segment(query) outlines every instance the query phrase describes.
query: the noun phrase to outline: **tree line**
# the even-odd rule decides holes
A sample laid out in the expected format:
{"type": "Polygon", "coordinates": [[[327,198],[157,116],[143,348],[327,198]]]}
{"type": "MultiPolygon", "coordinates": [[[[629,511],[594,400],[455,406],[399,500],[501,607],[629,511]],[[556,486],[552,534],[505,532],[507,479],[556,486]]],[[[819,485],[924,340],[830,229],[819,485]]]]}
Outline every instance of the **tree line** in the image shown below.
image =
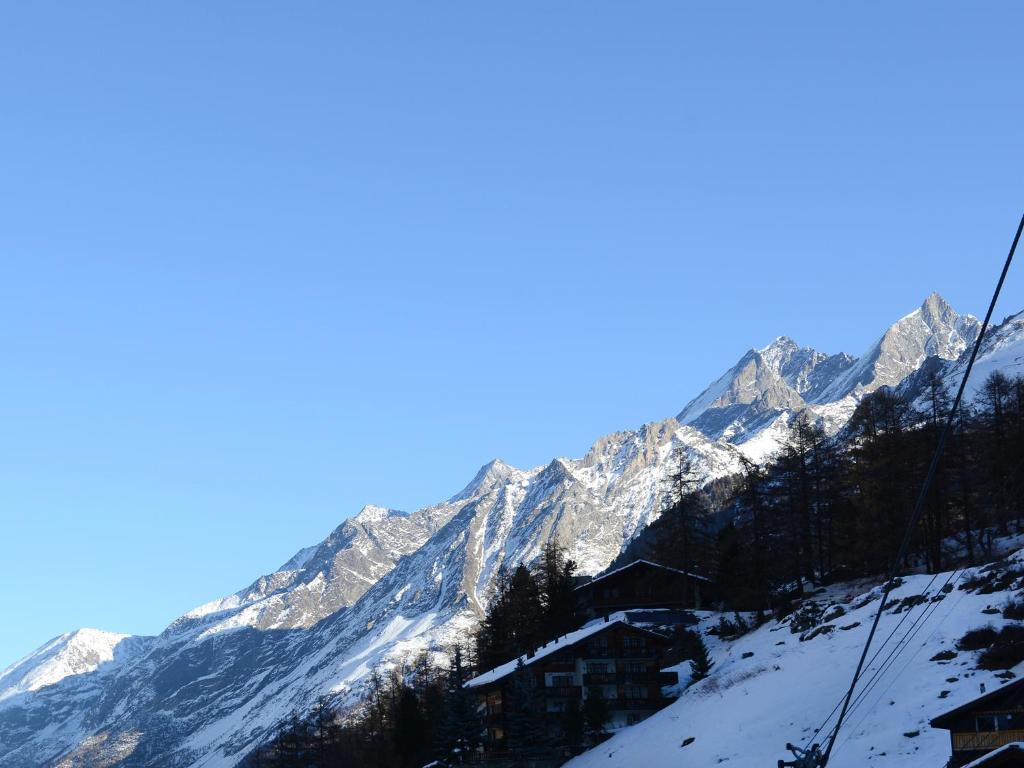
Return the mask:
{"type": "MultiPolygon", "coordinates": [[[[829,438],[818,424],[797,418],[790,425],[788,437],[779,453],[764,465],[746,464],[724,513],[727,522],[717,531],[714,561],[718,588],[728,606],[764,611],[787,606],[788,601],[821,584],[885,572],[898,549],[949,412],[952,398],[936,373],[926,378],[923,394],[913,404],[905,393],[884,388],[861,399],[843,432],[829,438]]],[[[960,407],[908,553],[900,568],[921,567],[932,573],[963,563],[974,565],[991,555],[993,538],[1019,528],[1024,520],[1024,380],[994,373],[986,379],[971,407],[960,407]]]]}

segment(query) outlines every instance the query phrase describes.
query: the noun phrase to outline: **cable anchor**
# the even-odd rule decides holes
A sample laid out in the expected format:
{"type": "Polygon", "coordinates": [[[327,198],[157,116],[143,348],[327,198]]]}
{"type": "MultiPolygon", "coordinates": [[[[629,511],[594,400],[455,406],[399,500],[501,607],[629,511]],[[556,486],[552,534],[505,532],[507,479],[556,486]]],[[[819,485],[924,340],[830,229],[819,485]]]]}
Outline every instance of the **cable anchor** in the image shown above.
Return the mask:
{"type": "Polygon", "coordinates": [[[818,744],[814,744],[808,749],[803,749],[787,742],[786,747],[793,755],[794,759],[790,761],[778,760],[778,768],[822,768],[825,764],[823,755],[818,744]]]}

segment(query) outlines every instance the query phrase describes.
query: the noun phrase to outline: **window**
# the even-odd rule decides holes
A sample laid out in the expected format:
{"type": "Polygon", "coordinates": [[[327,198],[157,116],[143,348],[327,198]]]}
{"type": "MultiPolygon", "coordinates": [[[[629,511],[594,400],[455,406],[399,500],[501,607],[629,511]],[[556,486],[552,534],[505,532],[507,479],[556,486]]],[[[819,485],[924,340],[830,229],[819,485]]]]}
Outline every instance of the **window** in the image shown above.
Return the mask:
{"type": "Polygon", "coordinates": [[[556,700],[547,702],[547,712],[554,713],[563,713],[567,711],[567,702],[556,700]]]}
{"type": "Polygon", "coordinates": [[[997,730],[1002,731],[1024,729],[1024,717],[1016,716],[1009,714],[996,715],[997,730]]]}
{"type": "Polygon", "coordinates": [[[623,671],[630,673],[642,673],[647,671],[645,662],[628,661],[623,663],[623,671]]]}
{"type": "Polygon", "coordinates": [[[605,699],[618,699],[618,691],[615,685],[609,686],[601,686],[601,697],[605,699]]]}
{"type": "Polygon", "coordinates": [[[993,732],[997,730],[996,723],[996,717],[992,715],[980,715],[976,717],[976,730],[979,732],[993,732]]]}
{"type": "Polygon", "coordinates": [[[636,651],[646,648],[646,638],[631,636],[624,637],[624,648],[628,651],[636,651]]]}
{"type": "Polygon", "coordinates": [[[644,699],[648,698],[648,692],[647,687],[628,685],[624,687],[624,696],[628,699],[644,699]]]}
{"type": "Polygon", "coordinates": [[[608,673],[610,665],[606,662],[588,662],[586,665],[586,673],[608,673]]]}

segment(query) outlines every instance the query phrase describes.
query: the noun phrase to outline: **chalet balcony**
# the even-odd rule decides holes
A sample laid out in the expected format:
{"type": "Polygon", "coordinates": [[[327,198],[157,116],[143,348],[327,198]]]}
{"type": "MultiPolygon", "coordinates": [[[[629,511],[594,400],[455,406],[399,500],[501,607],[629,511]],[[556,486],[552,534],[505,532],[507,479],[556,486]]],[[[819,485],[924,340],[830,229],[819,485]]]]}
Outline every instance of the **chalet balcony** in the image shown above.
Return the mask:
{"type": "Polygon", "coordinates": [[[659,671],[641,672],[595,673],[584,673],[583,678],[584,686],[610,684],[621,685],[646,684],[669,685],[677,683],[677,676],[673,673],[663,673],[659,671]]]}
{"type": "Polygon", "coordinates": [[[654,712],[662,708],[667,702],[660,697],[643,699],[625,698],[620,698],[613,699],[606,699],[609,709],[616,711],[634,711],[638,710],[654,712]]]}
{"type": "Polygon", "coordinates": [[[953,733],[953,751],[976,751],[989,750],[1004,746],[1010,743],[1024,741],[1024,730],[1006,730],[1008,731],[968,733],[953,733]]]}
{"type": "Polygon", "coordinates": [[[563,698],[580,699],[582,696],[582,690],[581,686],[553,686],[543,688],[545,697],[550,698],[563,698]]]}
{"type": "Polygon", "coordinates": [[[652,648],[589,648],[581,655],[585,659],[652,659],[659,657],[659,650],[652,648]]]}

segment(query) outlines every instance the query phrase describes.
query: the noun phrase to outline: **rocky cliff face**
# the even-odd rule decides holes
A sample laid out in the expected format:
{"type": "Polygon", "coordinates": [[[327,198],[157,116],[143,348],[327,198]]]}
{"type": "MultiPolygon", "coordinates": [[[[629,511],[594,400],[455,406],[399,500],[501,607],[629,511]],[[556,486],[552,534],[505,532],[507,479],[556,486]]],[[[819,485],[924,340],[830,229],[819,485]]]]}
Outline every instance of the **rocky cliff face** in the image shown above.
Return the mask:
{"type": "MultiPolygon", "coordinates": [[[[292,711],[305,711],[322,694],[339,699],[354,698],[372,666],[464,638],[482,610],[499,566],[532,560],[548,540],[562,541],[587,575],[602,571],[643,527],[655,518],[674,450],[685,449],[706,481],[737,472],[743,456],[771,452],[787,420],[802,410],[838,429],[863,393],[911,376],[927,359],[939,361],[945,376],[954,376],[978,321],[954,312],[936,295],[915,312],[894,324],[864,356],[826,355],[781,338],[761,350],[752,350],[675,418],[604,436],[580,459],[558,458],[541,467],[523,471],[496,460],[484,466],[464,489],[447,500],[411,513],[368,506],[316,545],[299,552],[280,569],[236,593],[188,612],[155,638],[97,640],[81,663],[64,664],[56,675],[51,660],[76,642],[60,638],[1,675],[0,768],[50,765],[232,766],[292,711]]],[[[1024,366],[1024,319],[1019,315],[991,332],[977,371],[1024,366]]]]}
{"type": "Polygon", "coordinates": [[[799,345],[784,336],[762,349],[748,351],[737,364],[686,406],[676,418],[697,428],[709,436],[735,444],[752,459],[761,460],[775,447],[788,421],[799,412],[818,420],[831,434],[841,428],[863,396],[883,386],[895,387],[920,368],[930,356],[948,362],[956,361],[976,339],[981,323],[971,315],[958,315],[939,294],[932,294],[913,312],[897,321],[858,359],[843,353],[828,355],[799,345]]]}

